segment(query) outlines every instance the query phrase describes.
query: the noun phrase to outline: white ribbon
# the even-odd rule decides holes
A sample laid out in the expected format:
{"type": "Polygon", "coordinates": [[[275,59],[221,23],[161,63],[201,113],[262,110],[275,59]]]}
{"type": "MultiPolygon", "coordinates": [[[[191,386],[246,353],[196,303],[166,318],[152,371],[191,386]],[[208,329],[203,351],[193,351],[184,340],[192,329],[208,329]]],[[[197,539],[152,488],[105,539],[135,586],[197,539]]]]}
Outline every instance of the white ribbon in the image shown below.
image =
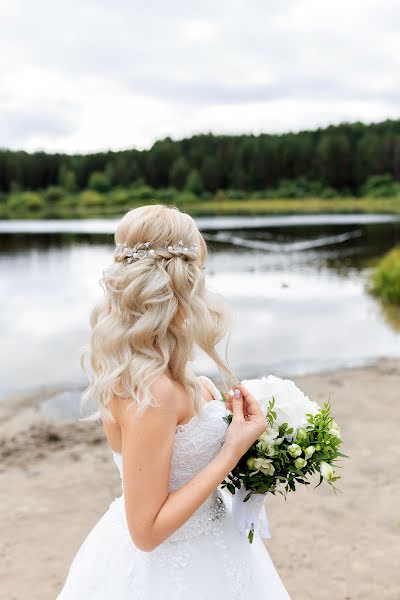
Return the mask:
{"type": "Polygon", "coordinates": [[[236,489],[232,502],[232,515],[235,524],[240,533],[248,535],[252,528],[255,534],[257,533],[263,538],[271,538],[268,521],[265,508],[265,500],[266,494],[251,493],[250,497],[245,503],[243,500],[249,492],[243,485],[238,489],[236,489]]]}

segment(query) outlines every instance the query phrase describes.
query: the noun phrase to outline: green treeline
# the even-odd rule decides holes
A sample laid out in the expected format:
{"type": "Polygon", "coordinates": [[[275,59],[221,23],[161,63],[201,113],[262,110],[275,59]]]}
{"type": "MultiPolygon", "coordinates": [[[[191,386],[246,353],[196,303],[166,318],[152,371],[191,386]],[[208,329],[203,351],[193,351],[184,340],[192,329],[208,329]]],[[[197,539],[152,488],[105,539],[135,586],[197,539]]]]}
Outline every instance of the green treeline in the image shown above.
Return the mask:
{"type": "Polygon", "coordinates": [[[169,188],[199,196],[214,196],[219,190],[232,191],[231,198],[250,197],[300,198],[304,197],[369,196],[384,197],[400,194],[400,121],[387,120],[381,123],[367,125],[360,123],[338,125],[312,131],[274,135],[241,135],[235,136],[204,134],[177,141],[168,138],[158,141],[148,150],[131,150],[100,152],[83,155],[51,154],[43,152],[28,153],[24,151],[0,150],[0,192],[7,194],[25,190],[45,190],[55,185],[71,194],[87,188],[103,194],[117,188],[125,189],[135,186],[147,186],[154,190],[169,188]]]}

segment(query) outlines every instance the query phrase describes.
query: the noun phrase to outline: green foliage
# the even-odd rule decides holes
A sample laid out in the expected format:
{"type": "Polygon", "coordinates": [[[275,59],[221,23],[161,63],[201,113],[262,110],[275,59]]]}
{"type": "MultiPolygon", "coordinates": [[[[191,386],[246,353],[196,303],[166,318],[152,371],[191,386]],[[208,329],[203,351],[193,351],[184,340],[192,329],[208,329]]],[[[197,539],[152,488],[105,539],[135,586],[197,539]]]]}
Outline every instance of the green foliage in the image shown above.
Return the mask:
{"type": "MultiPolygon", "coordinates": [[[[324,213],[328,214],[343,213],[377,213],[400,214],[400,202],[395,198],[364,198],[336,197],[332,199],[310,198],[265,198],[265,193],[248,193],[232,190],[219,190],[215,196],[205,191],[200,198],[189,192],[168,188],[154,189],[140,185],[122,189],[118,188],[105,194],[100,194],[92,190],[87,190],[95,194],[87,202],[81,202],[81,195],[68,193],[56,202],[48,201],[46,191],[34,192],[43,199],[42,208],[37,209],[33,208],[29,209],[23,198],[22,192],[11,194],[0,192],[0,218],[6,219],[15,218],[59,218],[120,217],[125,210],[141,205],[161,202],[181,208],[193,216],[212,215],[307,214],[324,213]]],[[[38,205],[37,199],[32,202],[38,205]]]]}
{"type": "Polygon", "coordinates": [[[319,195],[320,198],[323,199],[330,199],[337,198],[338,196],[338,192],[332,188],[331,187],[327,187],[322,189],[320,194],[319,195]]]}
{"type": "Polygon", "coordinates": [[[129,203],[130,195],[128,191],[126,190],[117,189],[112,191],[110,195],[110,202],[115,205],[121,206],[125,206],[129,203]]]}
{"type": "Polygon", "coordinates": [[[375,175],[368,177],[365,183],[362,187],[362,195],[369,197],[392,197],[400,194],[400,184],[394,180],[394,178],[389,174],[383,174],[381,175],[375,175]]]}
{"type": "Polygon", "coordinates": [[[187,178],[186,185],[186,190],[192,194],[200,196],[204,190],[203,182],[201,178],[200,174],[197,169],[193,169],[189,174],[187,178]]]}
{"type": "Polygon", "coordinates": [[[188,206],[192,204],[193,203],[198,201],[198,197],[189,191],[185,191],[180,193],[176,196],[175,202],[178,207],[181,206],[188,206]]]}
{"type": "Polygon", "coordinates": [[[185,157],[181,156],[176,159],[171,168],[170,177],[170,182],[172,186],[181,191],[185,186],[186,181],[189,175],[190,167],[185,157]]]}
{"type": "MultiPolygon", "coordinates": [[[[268,190],[264,193],[264,197],[275,198],[297,198],[316,197],[320,197],[324,190],[323,186],[320,181],[314,181],[310,180],[305,177],[301,177],[293,180],[289,180],[285,179],[281,181],[278,187],[268,190]]],[[[336,196],[339,196],[336,191],[336,196]]]]}
{"type": "Polygon", "coordinates": [[[213,157],[206,155],[203,160],[200,169],[199,176],[200,174],[202,184],[207,191],[214,192],[218,189],[219,185],[219,172],[218,165],[216,161],[213,157]]]}
{"type": "Polygon", "coordinates": [[[89,178],[88,185],[89,189],[94,190],[100,193],[104,193],[110,190],[111,186],[110,180],[105,173],[97,171],[91,173],[89,178]]]}
{"type": "Polygon", "coordinates": [[[44,193],[44,200],[47,202],[52,203],[56,203],[63,199],[65,196],[65,191],[63,188],[55,186],[50,186],[44,193]]]}
{"type": "Polygon", "coordinates": [[[43,208],[44,204],[44,199],[38,193],[32,192],[25,192],[23,193],[10,195],[7,201],[7,208],[13,210],[19,211],[23,210],[30,211],[37,211],[43,208]]]}
{"type": "Polygon", "coordinates": [[[400,245],[393,248],[384,256],[376,267],[371,276],[371,286],[370,291],[382,298],[383,301],[394,304],[400,304],[400,245]]]}
{"type": "Polygon", "coordinates": [[[146,163],[146,182],[153,187],[166,187],[169,185],[170,181],[169,181],[171,168],[179,154],[177,143],[174,142],[168,137],[163,140],[156,141],[153,145],[150,151],[145,151],[146,163]]]}
{"type": "Polygon", "coordinates": [[[131,197],[136,199],[139,200],[148,200],[153,198],[154,196],[154,190],[149,186],[145,185],[141,185],[132,189],[131,197]]]}
{"type": "Polygon", "coordinates": [[[69,214],[67,208],[73,209],[79,205],[80,201],[80,197],[75,194],[68,194],[58,201],[56,205],[52,205],[54,217],[55,219],[57,214],[55,210],[56,209],[60,208],[60,215],[63,214],[68,216],[62,218],[70,218],[72,214],[69,214]]]}
{"type": "Polygon", "coordinates": [[[76,175],[74,171],[70,169],[68,169],[65,165],[61,165],[58,174],[58,182],[60,186],[68,192],[72,193],[77,190],[77,184],[76,175]]]}
{"type": "Polygon", "coordinates": [[[27,210],[27,207],[22,197],[22,196],[17,193],[12,193],[8,198],[6,202],[6,207],[11,211],[16,211],[20,212],[22,210],[27,210]]]}
{"type": "Polygon", "coordinates": [[[319,179],[326,185],[339,189],[351,184],[352,176],[352,170],[351,166],[352,162],[351,146],[350,141],[345,132],[337,128],[328,128],[327,133],[321,137],[315,152],[315,157],[316,173],[319,179]]]}
{"type": "Polygon", "coordinates": [[[80,193],[80,204],[85,207],[100,206],[104,205],[104,196],[96,191],[92,190],[86,190],[80,193]]]}
{"type": "Polygon", "coordinates": [[[182,195],[182,193],[178,193],[176,189],[177,188],[170,187],[169,188],[154,190],[153,192],[153,196],[158,202],[169,203],[174,202],[176,199],[178,195],[182,195]]]}
{"type": "Polygon", "coordinates": [[[10,182],[10,191],[12,194],[16,194],[22,191],[22,187],[20,183],[14,180],[10,182]]]}
{"type": "MultiPolygon", "coordinates": [[[[216,194],[214,198],[216,201],[231,200],[245,200],[249,198],[249,193],[242,190],[233,189],[223,190],[219,189],[216,194]]],[[[264,193],[261,197],[265,197],[264,193]]],[[[259,194],[257,194],[260,198],[259,194]]]]}

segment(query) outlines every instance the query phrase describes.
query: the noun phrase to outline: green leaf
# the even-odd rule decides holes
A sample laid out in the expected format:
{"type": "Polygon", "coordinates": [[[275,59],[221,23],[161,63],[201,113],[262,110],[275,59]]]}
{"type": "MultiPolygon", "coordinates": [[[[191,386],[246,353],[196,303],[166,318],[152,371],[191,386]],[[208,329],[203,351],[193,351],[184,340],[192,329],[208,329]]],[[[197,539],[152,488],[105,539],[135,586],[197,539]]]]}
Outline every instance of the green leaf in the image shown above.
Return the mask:
{"type": "Polygon", "coordinates": [[[315,489],[320,486],[323,480],[322,474],[321,476],[320,474],[320,479],[318,484],[316,485],[314,489],[315,489]]]}
{"type": "Polygon", "coordinates": [[[341,457],[349,458],[351,457],[347,455],[343,453],[342,453],[339,451],[337,451],[337,455],[341,457]]]}
{"type": "Polygon", "coordinates": [[[253,541],[254,534],[254,530],[255,529],[251,528],[248,535],[248,539],[251,544],[253,541]]]}
{"type": "Polygon", "coordinates": [[[231,494],[234,495],[236,490],[235,491],[235,487],[232,484],[228,483],[227,486],[226,486],[231,494]]]}

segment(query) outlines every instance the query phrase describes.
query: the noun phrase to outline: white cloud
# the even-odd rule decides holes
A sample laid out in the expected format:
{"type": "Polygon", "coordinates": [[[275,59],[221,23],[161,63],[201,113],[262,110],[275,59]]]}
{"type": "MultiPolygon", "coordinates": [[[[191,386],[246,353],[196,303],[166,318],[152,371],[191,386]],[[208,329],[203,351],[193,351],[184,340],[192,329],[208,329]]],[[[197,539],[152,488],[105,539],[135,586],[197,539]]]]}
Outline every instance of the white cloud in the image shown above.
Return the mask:
{"type": "Polygon", "coordinates": [[[228,133],[299,130],[347,120],[373,121],[388,118],[398,118],[400,57],[399,7],[394,0],[354,0],[350,2],[323,3],[316,0],[285,0],[278,3],[266,0],[197,1],[129,0],[76,0],[53,2],[46,0],[11,0],[0,5],[0,146],[73,152],[108,148],[147,147],[156,139],[169,135],[178,138],[202,131],[228,133]]]}

